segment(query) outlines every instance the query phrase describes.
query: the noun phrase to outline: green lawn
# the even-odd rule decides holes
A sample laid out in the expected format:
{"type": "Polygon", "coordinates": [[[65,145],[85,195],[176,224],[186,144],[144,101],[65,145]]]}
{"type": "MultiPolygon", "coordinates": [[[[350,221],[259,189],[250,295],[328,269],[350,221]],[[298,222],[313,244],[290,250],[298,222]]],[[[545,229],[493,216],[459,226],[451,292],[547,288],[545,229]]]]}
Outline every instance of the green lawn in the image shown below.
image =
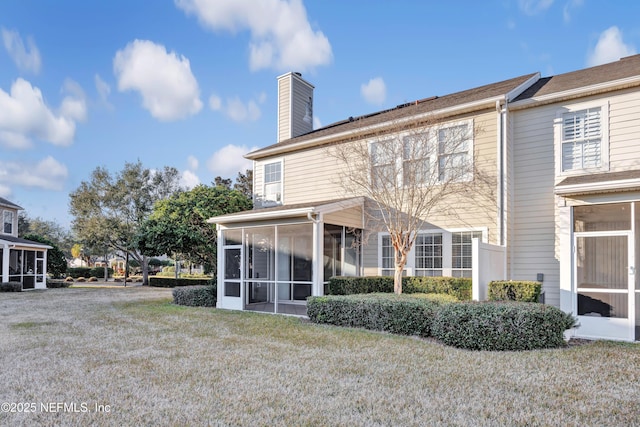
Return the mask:
{"type": "Polygon", "coordinates": [[[125,288],[73,288],[0,295],[0,401],[14,403],[12,410],[35,404],[35,412],[0,413],[0,425],[177,425],[294,425],[396,426],[427,425],[637,425],[640,421],[640,345],[598,342],[563,349],[525,352],[470,352],[450,348],[428,340],[311,324],[298,318],[200,308],[179,307],[170,303],[170,290],[141,287],[125,288]]]}

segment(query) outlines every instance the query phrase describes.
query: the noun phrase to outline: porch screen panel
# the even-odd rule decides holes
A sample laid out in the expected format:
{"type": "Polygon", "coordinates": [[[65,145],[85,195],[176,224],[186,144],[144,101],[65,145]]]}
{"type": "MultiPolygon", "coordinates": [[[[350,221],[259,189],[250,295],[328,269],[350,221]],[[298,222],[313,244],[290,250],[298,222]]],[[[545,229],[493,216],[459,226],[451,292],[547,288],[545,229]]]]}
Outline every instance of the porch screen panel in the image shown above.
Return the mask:
{"type": "Polygon", "coordinates": [[[626,236],[589,236],[589,237],[576,237],[576,275],[578,306],[578,315],[602,317],[628,318],[628,248],[626,236]]]}

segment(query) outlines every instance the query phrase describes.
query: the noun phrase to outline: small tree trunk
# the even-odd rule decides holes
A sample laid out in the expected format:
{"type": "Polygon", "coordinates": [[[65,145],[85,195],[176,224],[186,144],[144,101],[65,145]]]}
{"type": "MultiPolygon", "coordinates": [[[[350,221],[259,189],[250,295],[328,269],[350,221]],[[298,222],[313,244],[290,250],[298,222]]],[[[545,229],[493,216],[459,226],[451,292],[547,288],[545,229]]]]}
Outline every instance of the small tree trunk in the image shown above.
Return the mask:
{"type": "Polygon", "coordinates": [[[149,271],[148,264],[148,259],[146,255],[142,255],[142,264],[143,282],[143,286],[147,286],[149,284],[148,279],[148,269],[149,271]]]}
{"type": "Polygon", "coordinates": [[[395,261],[394,284],[394,293],[398,294],[402,294],[402,285],[403,271],[406,264],[407,254],[395,248],[395,261]]]}

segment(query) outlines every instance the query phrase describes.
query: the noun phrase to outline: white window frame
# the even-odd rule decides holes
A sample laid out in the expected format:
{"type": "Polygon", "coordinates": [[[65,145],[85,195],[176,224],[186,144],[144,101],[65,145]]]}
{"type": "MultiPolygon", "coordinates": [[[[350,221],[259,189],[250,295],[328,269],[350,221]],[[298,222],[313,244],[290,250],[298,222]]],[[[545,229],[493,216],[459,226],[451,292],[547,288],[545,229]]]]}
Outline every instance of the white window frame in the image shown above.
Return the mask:
{"type": "Polygon", "coordinates": [[[14,231],[15,224],[15,214],[13,211],[9,210],[3,210],[2,213],[2,234],[9,235],[13,235],[14,231]],[[10,228],[9,232],[5,231],[6,224],[10,224],[10,228]],[[9,216],[9,222],[7,222],[7,216],[9,216]]]}
{"type": "Polygon", "coordinates": [[[609,171],[609,150],[610,146],[609,123],[609,109],[610,105],[608,101],[603,101],[599,102],[594,102],[575,104],[564,107],[556,111],[556,116],[554,122],[554,136],[556,175],[561,176],[577,175],[595,172],[604,172],[609,171]],[[563,171],[563,131],[564,117],[569,114],[576,113],[585,110],[596,109],[600,108],[600,166],[596,167],[584,168],[563,171]]]}
{"type": "MultiPolygon", "coordinates": [[[[452,237],[454,233],[463,232],[481,232],[482,236],[481,241],[487,244],[489,231],[488,227],[469,227],[465,228],[451,228],[447,229],[439,228],[422,229],[417,234],[442,234],[442,276],[447,277],[453,277],[453,268],[452,237]]],[[[377,274],[382,276],[390,270],[392,276],[395,269],[382,268],[383,264],[382,249],[382,240],[384,236],[389,236],[389,232],[380,232],[378,235],[377,258],[377,274]]],[[[403,275],[408,276],[416,276],[416,247],[415,242],[411,249],[407,255],[407,261],[403,275]]],[[[472,269],[463,269],[466,271],[472,269]]]]}
{"type": "Polygon", "coordinates": [[[414,270],[416,276],[442,276],[444,271],[444,232],[432,232],[428,233],[424,232],[419,232],[414,245],[414,255],[413,259],[415,264],[414,270]],[[429,236],[433,238],[439,235],[440,239],[439,245],[433,242],[421,246],[436,248],[434,247],[440,246],[440,255],[438,256],[433,254],[424,256],[425,260],[431,259],[435,262],[436,259],[440,258],[440,267],[418,267],[418,249],[420,237],[429,236]],[[434,274],[439,270],[441,274],[434,274]]]}
{"type": "Polygon", "coordinates": [[[273,159],[261,165],[262,171],[262,206],[275,206],[284,204],[284,160],[280,158],[281,159],[273,159]],[[267,166],[273,165],[278,164],[280,168],[280,181],[267,182],[267,175],[266,170],[267,166]],[[280,186],[280,190],[279,193],[275,193],[277,198],[274,200],[269,198],[267,191],[267,186],[279,182],[280,186]],[[279,194],[279,198],[277,197],[279,194]]]}
{"type": "MultiPolygon", "coordinates": [[[[485,233],[481,230],[463,230],[461,231],[455,231],[451,233],[451,276],[456,277],[471,277],[472,271],[472,267],[455,267],[453,262],[454,258],[454,253],[453,249],[454,245],[453,240],[453,234],[472,233],[481,233],[480,237],[484,243],[485,239],[485,233]],[[462,273],[459,275],[454,275],[454,271],[462,273]],[[465,276],[464,273],[469,271],[469,275],[465,276]]],[[[473,265],[472,255],[468,256],[468,258],[471,258],[471,265],[473,265]]],[[[469,244],[471,251],[472,249],[472,241],[469,244]]],[[[464,254],[461,254],[460,258],[465,258],[464,254]]],[[[472,240],[473,238],[476,236],[472,236],[472,240]]],[[[459,245],[462,247],[463,245],[459,245]]]]}
{"type": "Polygon", "coordinates": [[[466,159],[470,164],[470,169],[469,174],[456,181],[461,182],[469,181],[473,179],[474,158],[474,139],[475,135],[474,118],[470,119],[446,123],[410,132],[402,132],[390,137],[369,141],[369,153],[371,157],[371,165],[372,171],[370,171],[371,181],[372,185],[375,185],[373,168],[380,167],[391,166],[395,171],[395,185],[399,187],[405,185],[405,178],[404,165],[418,160],[428,162],[429,170],[437,170],[439,175],[437,182],[441,183],[445,180],[440,178],[444,173],[439,169],[442,167],[441,158],[454,156],[466,153],[466,159]],[[466,141],[468,150],[464,151],[442,152],[440,144],[440,132],[447,129],[456,128],[454,127],[466,126],[469,133],[469,137],[466,141]],[[415,159],[405,158],[405,140],[417,134],[422,134],[424,139],[429,146],[426,156],[419,159],[415,159]],[[399,149],[395,151],[396,159],[383,159],[385,162],[377,162],[375,156],[376,146],[388,143],[398,144],[400,141],[399,149]]]}

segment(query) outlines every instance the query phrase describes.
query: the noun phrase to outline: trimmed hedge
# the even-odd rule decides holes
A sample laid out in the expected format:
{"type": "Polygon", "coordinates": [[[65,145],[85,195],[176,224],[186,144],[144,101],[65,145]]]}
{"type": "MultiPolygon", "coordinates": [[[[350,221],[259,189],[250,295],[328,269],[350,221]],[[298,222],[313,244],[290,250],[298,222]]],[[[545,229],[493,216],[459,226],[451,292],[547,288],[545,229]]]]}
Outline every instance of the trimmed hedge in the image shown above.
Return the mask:
{"type": "Polygon", "coordinates": [[[0,284],[0,292],[21,292],[22,290],[22,283],[20,282],[3,282],[1,283],[0,284]]]}
{"type": "Polygon", "coordinates": [[[52,279],[48,279],[46,283],[47,288],[68,288],[73,280],[74,279],[68,280],[52,279]]]}
{"type": "Polygon", "coordinates": [[[441,305],[455,301],[453,297],[441,295],[421,295],[419,296],[372,293],[373,294],[350,295],[340,295],[311,297],[307,298],[307,315],[312,322],[323,323],[349,327],[359,327],[405,335],[416,335],[427,337],[431,335],[431,324],[436,312],[441,305]]]}
{"type": "Polygon", "coordinates": [[[69,276],[75,279],[81,277],[87,277],[91,276],[90,271],[91,273],[91,268],[87,267],[75,267],[73,268],[69,268],[67,271],[68,276],[69,276]]]}
{"type": "Polygon", "coordinates": [[[178,305],[189,306],[214,307],[216,306],[217,296],[217,287],[213,285],[206,286],[189,286],[174,288],[172,292],[174,303],[178,305]]]}
{"type": "MultiPolygon", "coordinates": [[[[97,278],[104,279],[104,267],[95,267],[91,268],[88,275],[91,277],[95,277],[97,278]]],[[[107,268],[108,276],[108,277],[112,277],[114,272],[113,268],[108,267],[110,268],[107,268]]]]}
{"type": "Polygon", "coordinates": [[[170,288],[186,286],[206,286],[215,284],[215,279],[210,278],[204,279],[180,278],[176,279],[172,277],[149,276],[149,285],[155,287],[161,287],[170,288]]]}
{"type": "MultiPolygon", "coordinates": [[[[453,296],[457,299],[463,301],[471,300],[472,296],[472,280],[468,278],[440,277],[419,277],[403,277],[403,293],[411,294],[414,293],[432,293],[445,294],[453,296]]],[[[336,276],[329,279],[328,294],[333,295],[346,295],[372,293],[388,293],[393,292],[393,277],[387,276],[377,276],[355,277],[336,276]]]]}
{"type": "Polygon", "coordinates": [[[472,298],[472,278],[436,277],[417,276],[415,277],[403,277],[403,292],[408,293],[428,293],[445,294],[453,296],[460,301],[470,301],[472,298]]]}
{"type": "Polygon", "coordinates": [[[439,309],[433,321],[432,335],[447,345],[470,350],[511,351],[561,347],[565,345],[564,331],[576,326],[576,318],[554,307],[542,304],[517,302],[493,302],[466,302],[444,305],[439,309]]]}
{"type": "Polygon", "coordinates": [[[539,302],[542,287],[542,283],[535,281],[491,281],[488,286],[488,298],[492,301],[507,301],[534,302],[539,302]]]}

